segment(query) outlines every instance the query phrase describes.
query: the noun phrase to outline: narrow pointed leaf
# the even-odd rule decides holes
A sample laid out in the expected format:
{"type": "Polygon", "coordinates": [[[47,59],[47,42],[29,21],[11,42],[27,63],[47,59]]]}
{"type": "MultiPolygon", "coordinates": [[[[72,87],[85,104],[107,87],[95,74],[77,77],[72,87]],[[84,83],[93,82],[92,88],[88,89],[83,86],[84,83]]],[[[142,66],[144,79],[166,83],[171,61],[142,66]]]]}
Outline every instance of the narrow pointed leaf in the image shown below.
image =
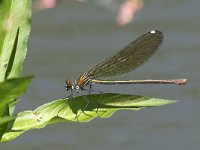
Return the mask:
{"type": "Polygon", "coordinates": [[[29,0],[1,0],[0,3],[0,59],[0,81],[2,81],[7,78],[12,78],[21,76],[23,62],[26,55],[27,44],[27,40],[30,32],[30,28],[31,6],[31,1],[29,0]],[[20,28],[17,39],[16,41],[16,37],[18,30],[20,28]]]}

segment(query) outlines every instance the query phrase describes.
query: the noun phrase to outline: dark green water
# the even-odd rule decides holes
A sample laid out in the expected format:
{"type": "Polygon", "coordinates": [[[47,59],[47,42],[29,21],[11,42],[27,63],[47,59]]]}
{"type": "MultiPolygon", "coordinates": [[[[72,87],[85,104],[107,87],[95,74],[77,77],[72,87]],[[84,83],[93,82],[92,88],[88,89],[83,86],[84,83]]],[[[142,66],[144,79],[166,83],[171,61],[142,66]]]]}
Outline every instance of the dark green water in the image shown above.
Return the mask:
{"type": "Polygon", "coordinates": [[[1,150],[27,149],[42,150],[47,149],[58,150],[75,149],[100,150],[104,149],[117,150],[154,150],[158,149],[167,150],[179,150],[198,149],[200,146],[200,80],[200,29],[199,9],[200,3],[198,0],[186,1],[162,1],[156,0],[152,1],[145,1],[144,10],[137,14],[135,21],[122,28],[118,28],[115,24],[115,14],[100,6],[93,2],[81,3],[71,1],[67,1],[53,10],[49,10],[33,14],[32,26],[32,30],[29,42],[28,53],[24,68],[24,75],[32,74],[36,76],[18,106],[17,111],[21,111],[29,109],[34,109],[39,106],[52,100],[65,97],[64,81],[68,78],[74,80],[82,73],[98,62],[114,53],[139,36],[153,29],[161,30],[165,34],[165,39],[163,44],[157,53],[146,63],[138,69],[124,76],[119,79],[147,79],[188,78],[189,82],[186,86],[160,85],[97,86],[94,87],[107,92],[116,92],[125,93],[170,99],[179,99],[179,103],[162,107],[145,109],[138,112],[128,111],[119,112],[115,114],[109,119],[96,119],[89,123],[80,124],[78,123],[62,123],[48,126],[41,130],[34,130],[26,133],[13,141],[6,143],[0,145],[1,150]]]}

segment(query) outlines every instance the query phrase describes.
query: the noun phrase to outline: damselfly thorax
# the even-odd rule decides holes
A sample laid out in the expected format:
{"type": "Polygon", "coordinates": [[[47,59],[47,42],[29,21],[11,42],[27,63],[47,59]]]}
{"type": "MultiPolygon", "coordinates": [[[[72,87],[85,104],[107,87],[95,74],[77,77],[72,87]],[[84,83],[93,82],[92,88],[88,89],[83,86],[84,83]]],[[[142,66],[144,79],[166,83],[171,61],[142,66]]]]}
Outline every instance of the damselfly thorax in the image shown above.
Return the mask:
{"type": "Polygon", "coordinates": [[[65,85],[65,89],[68,91],[69,90],[73,91],[74,89],[78,91],[84,90],[83,89],[83,87],[90,83],[91,83],[91,78],[85,73],[83,74],[76,80],[75,81],[73,84],[69,79],[66,80],[65,85]]]}

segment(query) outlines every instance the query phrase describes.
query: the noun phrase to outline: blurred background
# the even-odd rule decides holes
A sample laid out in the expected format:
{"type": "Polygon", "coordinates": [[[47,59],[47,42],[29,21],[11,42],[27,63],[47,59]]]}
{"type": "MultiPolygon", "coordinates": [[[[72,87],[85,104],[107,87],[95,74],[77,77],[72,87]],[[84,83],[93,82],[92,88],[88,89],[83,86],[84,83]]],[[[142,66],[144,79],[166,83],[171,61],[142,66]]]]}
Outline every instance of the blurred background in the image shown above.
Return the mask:
{"type": "Polygon", "coordinates": [[[103,0],[88,0],[70,1],[60,0],[47,5],[41,1],[35,0],[33,6],[32,28],[28,46],[28,52],[24,67],[24,75],[34,75],[35,77],[19,104],[17,108],[16,112],[34,109],[41,105],[60,98],[64,98],[67,94],[64,88],[64,81],[67,79],[75,80],[78,76],[103,59],[110,56],[141,35],[153,29],[158,29],[164,33],[164,41],[162,45],[155,55],[146,63],[142,66],[129,74],[115,78],[113,79],[160,79],[183,78],[189,79],[189,83],[183,86],[169,85],[145,85],[95,86],[93,87],[106,92],[111,92],[140,95],[175,100],[179,100],[178,103],[161,107],[145,109],[138,112],[130,111],[122,111],[115,113],[110,119],[96,119],[88,123],[80,123],[72,122],[49,125],[43,129],[29,131],[14,140],[10,142],[1,144],[0,149],[5,150],[24,149],[51,150],[64,150],[68,149],[73,150],[77,149],[98,150],[106,149],[115,150],[130,150],[134,149],[141,150],[153,150],[157,149],[168,150],[174,149],[179,150],[198,149],[200,146],[200,99],[200,82],[199,78],[200,74],[199,60],[200,54],[200,21],[199,16],[200,12],[199,8],[200,4],[200,0],[185,1],[171,1],[173,0],[163,1],[156,0],[152,1],[130,0],[125,1],[103,0]]]}

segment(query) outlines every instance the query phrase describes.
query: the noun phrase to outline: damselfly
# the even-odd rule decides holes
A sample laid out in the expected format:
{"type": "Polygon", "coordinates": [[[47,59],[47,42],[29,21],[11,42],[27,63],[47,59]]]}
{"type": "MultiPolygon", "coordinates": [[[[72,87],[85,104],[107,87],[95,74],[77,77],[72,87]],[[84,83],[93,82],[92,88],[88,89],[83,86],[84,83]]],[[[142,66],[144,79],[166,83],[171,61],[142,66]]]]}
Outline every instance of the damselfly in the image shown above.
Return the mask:
{"type": "Polygon", "coordinates": [[[143,35],[125,47],[117,53],[114,55],[104,60],[96,65],[90,69],[85,73],[83,73],[73,84],[70,80],[66,80],[65,85],[66,90],[72,90],[72,94],[75,89],[78,92],[82,91],[86,85],[90,85],[90,89],[89,92],[91,90],[91,86],[93,83],[98,84],[175,84],[180,85],[185,84],[187,83],[187,79],[182,79],[160,80],[127,80],[123,81],[107,80],[100,80],[100,79],[109,77],[119,75],[130,72],[138,67],[148,60],[155,52],[159,47],[161,44],[163,40],[163,33],[157,30],[153,30],[143,35]]]}

